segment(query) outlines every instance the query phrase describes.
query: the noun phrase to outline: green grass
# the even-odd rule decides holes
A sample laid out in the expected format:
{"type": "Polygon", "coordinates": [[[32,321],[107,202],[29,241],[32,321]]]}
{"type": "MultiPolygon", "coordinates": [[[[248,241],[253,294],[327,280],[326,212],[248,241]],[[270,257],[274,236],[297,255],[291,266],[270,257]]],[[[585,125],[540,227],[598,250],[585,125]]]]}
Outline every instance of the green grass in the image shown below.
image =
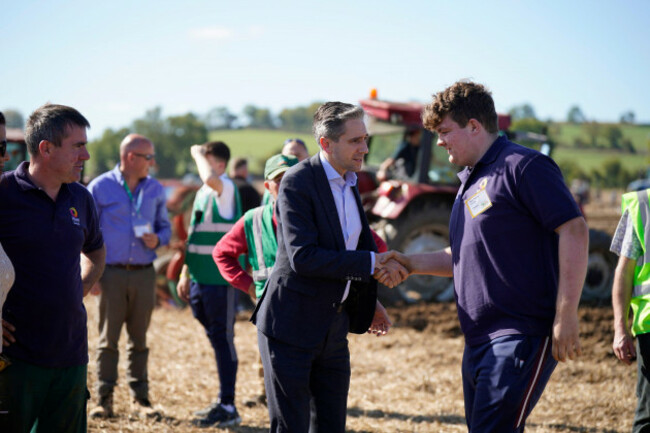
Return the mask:
{"type": "Polygon", "coordinates": [[[289,138],[298,138],[303,140],[306,144],[310,154],[314,154],[318,148],[315,140],[311,134],[272,130],[240,129],[242,130],[233,130],[213,131],[209,133],[209,140],[214,141],[218,140],[226,143],[229,147],[231,151],[231,158],[238,157],[244,157],[248,159],[249,171],[256,174],[262,173],[266,160],[271,156],[281,152],[285,140],[289,138]]]}
{"type": "MultiPolygon", "coordinates": [[[[591,139],[588,133],[588,126],[585,124],[556,123],[551,126],[549,133],[560,147],[573,147],[576,138],[580,138],[584,143],[591,143],[591,139]]],[[[647,153],[650,148],[650,125],[604,124],[599,124],[600,129],[610,126],[615,126],[621,129],[623,135],[623,139],[629,139],[638,153],[647,153]]],[[[598,144],[606,147],[608,144],[603,137],[598,137],[598,144]]]]}
{"type": "Polygon", "coordinates": [[[650,165],[650,158],[646,155],[632,154],[607,151],[602,151],[582,149],[556,148],[553,153],[552,157],[556,162],[561,163],[565,161],[573,161],[587,174],[593,170],[602,168],[603,163],[610,159],[619,159],[626,171],[634,173],[639,172],[645,172],[646,168],[650,165]]]}
{"type": "MultiPolygon", "coordinates": [[[[580,136],[585,140],[589,139],[581,125],[557,124],[559,135],[558,144],[553,153],[553,158],[559,163],[566,161],[574,161],[584,172],[588,173],[595,169],[600,169],[604,161],[614,158],[620,159],[626,170],[630,172],[645,171],[646,167],[650,166],[650,155],[647,142],[650,138],[650,125],[621,125],[624,136],[631,139],[639,153],[633,154],[609,151],[605,150],[579,149],[561,146],[564,142],[572,144],[575,137],[580,136]]],[[[246,157],[249,162],[249,170],[255,174],[261,174],[266,160],[271,156],[281,151],[284,141],[288,138],[300,138],[307,144],[310,154],[314,154],[319,148],[311,134],[272,130],[262,130],[242,129],[236,130],[213,131],[209,135],[209,140],[220,140],[228,144],[231,150],[232,157],[246,157]]],[[[381,139],[377,137],[377,143],[373,142],[372,154],[379,148],[393,150],[394,146],[379,146],[381,139]]],[[[371,163],[378,164],[389,154],[372,155],[371,163]]],[[[389,138],[391,142],[398,139],[394,137],[389,138]]]]}

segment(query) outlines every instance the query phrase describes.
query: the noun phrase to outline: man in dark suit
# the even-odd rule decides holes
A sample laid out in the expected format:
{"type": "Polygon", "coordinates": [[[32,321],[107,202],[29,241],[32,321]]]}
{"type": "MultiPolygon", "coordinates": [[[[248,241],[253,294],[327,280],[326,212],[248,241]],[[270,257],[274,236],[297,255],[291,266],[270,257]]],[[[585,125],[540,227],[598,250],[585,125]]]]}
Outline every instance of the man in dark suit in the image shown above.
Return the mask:
{"type": "Polygon", "coordinates": [[[376,282],[372,277],[373,273],[384,283],[390,286],[397,284],[407,273],[396,261],[383,264],[383,255],[378,254],[361,203],[356,185],[356,172],[360,170],[367,147],[368,135],[363,120],[364,110],[351,104],[329,102],[319,107],[314,117],[314,134],[321,149],[319,153],[289,169],[283,178],[276,206],[278,221],[278,248],[276,264],[252,319],[258,328],[258,341],[265,373],[265,383],[272,432],[344,432],[350,376],[350,363],[347,332],[363,333],[388,321],[381,309],[376,309],[376,282]]]}

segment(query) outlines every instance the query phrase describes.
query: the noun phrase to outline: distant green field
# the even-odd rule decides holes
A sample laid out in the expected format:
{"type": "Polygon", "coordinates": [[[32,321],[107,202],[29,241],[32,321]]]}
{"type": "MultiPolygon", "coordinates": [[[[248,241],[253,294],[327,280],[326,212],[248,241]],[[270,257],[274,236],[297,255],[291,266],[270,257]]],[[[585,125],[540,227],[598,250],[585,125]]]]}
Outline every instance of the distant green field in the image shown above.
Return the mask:
{"type": "Polygon", "coordinates": [[[604,161],[611,159],[619,159],[625,169],[629,172],[645,172],[645,170],[650,164],[650,158],[646,155],[633,154],[603,151],[598,151],[582,149],[556,148],[552,155],[554,160],[560,164],[565,161],[574,161],[585,173],[589,173],[594,169],[600,169],[604,161]]]}
{"type": "Polygon", "coordinates": [[[231,157],[246,157],[249,162],[249,171],[256,174],[262,173],[265,162],[271,156],[277,153],[280,153],[285,140],[289,138],[298,138],[303,140],[306,144],[311,155],[315,153],[318,147],[312,135],[303,133],[295,133],[284,131],[243,129],[241,130],[234,130],[212,131],[209,135],[209,140],[214,141],[218,140],[226,143],[229,147],[231,151],[231,157]]]}
{"type": "MultiPolygon", "coordinates": [[[[588,134],[586,125],[562,123],[556,123],[551,126],[550,134],[555,140],[558,145],[564,147],[573,147],[576,138],[580,138],[584,143],[590,143],[591,139],[588,134]]],[[[615,124],[621,131],[623,135],[623,139],[629,139],[638,153],[648,153],[650,146],[650,125],[637,125],[615,124]]],[[[598,143],[603,146],[608,146],[603,137],[599,137],[598,143]]],[[[600,127],[612,126],[609,124],[600,124],[600,127]]]]}
{"type": "MultiPolygon", "coordinates": [[[[558,146],[553,153],[553,158],[560,163],[564,161],[574,161],[587,173],[594,169],[600,168],[607,159],[615,158],[620,159],[627,171],[645,170],[650,164],[650,155],[647,144],[650,139],[650,126],[626,125],[621,126],[624,136],[631,140],[637,150],[637,154],[622,153],[602,150],[576,149],[570,146],[576,137],[580,135],[586,142],[589,138],[579,125],[563,124],[556,124],[554,128],[559,128],[558,146]],[[565,143],[569,143],[570,148],[561,145],[565,143]]],[[[233,157],[248,157],[250,171],[255,174],[261,174],[266,159],[276,153],[280,152],[284,142],[288,138],[300,138],[307,144],[310,154],[314,154],[318,147],[312,135],[308,134],[274,130],[256,130],[243,129],[237,130],[212,131],[209,136],[209,140],[220,140],[229,145],[233,157]]]]}

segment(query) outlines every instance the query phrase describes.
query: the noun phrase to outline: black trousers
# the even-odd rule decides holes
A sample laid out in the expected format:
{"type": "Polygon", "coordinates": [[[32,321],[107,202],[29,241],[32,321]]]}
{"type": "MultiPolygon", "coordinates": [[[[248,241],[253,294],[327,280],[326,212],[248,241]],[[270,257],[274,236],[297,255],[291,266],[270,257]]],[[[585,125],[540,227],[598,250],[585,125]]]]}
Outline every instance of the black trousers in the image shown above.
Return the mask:
{"type": "MultiPolygon", "coordinates": [[[[264,370],[264,376],[270,421],[270,432],[275,433],[285,432],[296,433],[345,433],[347,402],[350,380],[350,360],[347,336],[349,325],[349,316],[343,311],[337,314],[324,340],[316,348],[302,348],[287,344],[264,334],[258,331],[258,342],[264,370]]],[[[304,332],[307,330],[296,330],[296,332],[304,332]]]]}

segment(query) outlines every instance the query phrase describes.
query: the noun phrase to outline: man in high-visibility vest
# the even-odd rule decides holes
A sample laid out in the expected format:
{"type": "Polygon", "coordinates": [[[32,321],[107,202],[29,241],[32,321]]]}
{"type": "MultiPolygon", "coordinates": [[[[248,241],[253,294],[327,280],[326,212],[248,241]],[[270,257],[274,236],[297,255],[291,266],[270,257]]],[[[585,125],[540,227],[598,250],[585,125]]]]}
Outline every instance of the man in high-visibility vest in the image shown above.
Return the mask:
{"type": "Polygon", "coordinates": [[[611,251],[620,256],[613,281],[612,299],[614,318],[614,332],[613,349],[618,359],[627,365],[631,365],[636,358],[638,367],[637,382],[637,391],[638,403],[634,417],[633,432],[649,431],[650,427],[650,379],[649,375],[650,357],[650,256],[646,246],[647,239],[650,228],[650,210],[649,201],[650,189],[624,194],[622,200],[622,215],[612,241],[611,251]],[[633,312],[630,316],[630,306],[633,312]],[[636,348],[634,342],[636,336],[636,348]]]}
{"type": "Polygon", "coordinates": [[[191,154],[196,163],[203,185],[197,192],[193,207],[185,260],[178,285],[179,296],[190,304],[194,316],[203,326],[214,350],[220,384],[219,400],[208,407],[194,413],[200,417],[193,422],[200,427],[216,426],[221,428],[237,424],[242,421],[234,405],[235,386],[238,363],[237,355],[234,344],[234,326],[236,311],[236,292],[219,273],[211,255],[214,246],[232,227],[241,215],[241,206],[238,191],[231,179],[226,176],[226,167],[231,154],[228,146],[222,142],[209,142],[203,145],[195,145],[191,147],[191,154]]]}

